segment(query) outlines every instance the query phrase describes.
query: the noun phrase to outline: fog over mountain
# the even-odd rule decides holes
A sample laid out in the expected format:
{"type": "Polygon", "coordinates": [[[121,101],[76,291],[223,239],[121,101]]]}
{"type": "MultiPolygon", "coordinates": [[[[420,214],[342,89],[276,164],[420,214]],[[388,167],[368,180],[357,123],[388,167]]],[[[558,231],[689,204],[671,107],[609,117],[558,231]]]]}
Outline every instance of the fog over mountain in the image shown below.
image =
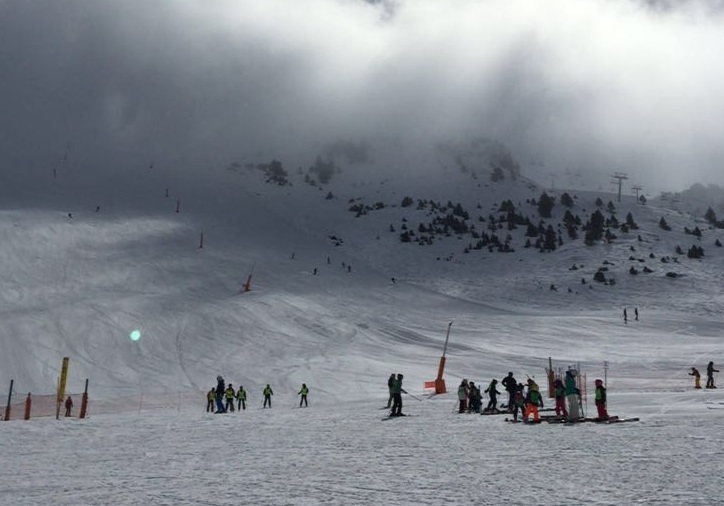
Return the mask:
{"type": "Polygon", "coordinates": [[[140,2],[52,1],[0,1],[0,104],[0,172],[6,177],[35,178],[48,172],[70,146],[75,169],[90,174],[124,173],[130,167],[155,163],[206,176],[236,159],[267,160],[281,158],[293,166],[308,163],[328,144],[340,139],[371,143],[396,143],[409,154],[442,142],[484,137],[504,142],[521,161],[539,160],[550,170],[577,168],[606,177],[613,171],[625,171],[649,189],[678,190],[696,182],[723,184],[724,149],[718,137],[724,105],[724,71],[719,50],[724,46],[724,22],[719,3],[689,2],[484,0],[367,2],[354,0],[140,2]]]}

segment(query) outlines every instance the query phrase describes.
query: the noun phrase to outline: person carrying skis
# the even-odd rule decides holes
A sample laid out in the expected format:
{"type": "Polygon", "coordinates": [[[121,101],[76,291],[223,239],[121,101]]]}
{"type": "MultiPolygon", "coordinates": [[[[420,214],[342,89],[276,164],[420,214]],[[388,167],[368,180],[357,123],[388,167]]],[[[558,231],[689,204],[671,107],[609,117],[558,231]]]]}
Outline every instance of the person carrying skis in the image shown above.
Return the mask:
{"type": "Polygon", "coordinates": [[[225,395],[226,402],[225,406],[225,410],[229,411],[234,412],[234,407],[235,391],[231,383],[229,383],[224,395],[225,395]]]}
{"type": "Polygon", "coordinates": [[[391,412],[390,416],[406,416],[401,413],[402,406],[402,400],[401,393],[407,393],[402,387],[403,375],[398,373],[393,385],[393,403],[391,412]]]}
{"type": "Polygon", "coordinates": [[[236,395],[236,397],[238,400],[238,405],[237,410],[241,411],[246,409],[245,404],[246,399],[247,395],[245,390],[244,390],[243,386],[240,386],[238,391],[236,395]]]}
{"type": "Polygon", "coordinates": [[[513,412],[513,402],[515,394],[517,390],[517,382],[513,376],[513,372],[509,372],[507,376],[503,379],[501,383],[507,392],[509,397],[507,407],[509,412],[513,412]]]}
{"type": "Polygon", "coordinates": [[[695,389],[700,389],[702,388],[700,384],[701,378],[701,376],[698,370],[695,367],[691,367],[691,372],[687,374],[695,377],[695,389]]]}
{"type": "Polygon", "coordinates": [[[467,380],[463,379],[458,389],[459,409],[459,413],[461,414],[466,412],[466,408],[469,386],[467,380]]]}
{"type": "Polygon", "coordinates": [[[223,397],[226,389],[225,384],[223,377],[219,375],[217,378],[217,386],[215,391],[216,409],[216,413],[225,413],[226,411],[223,404],[223,397]]]}
{"type": "Polygon", "coordinates": [[[216,395],[215,392],[215,388],[211,388],[207,394],[207,403],[206,412],[212,412],[213,414],[214,408],[214,403],[216,395]]]}
{"type": "Polygon", "coordinates": [[[565,406],[565,387],[563,381],[559,378],[554,381],[555,412],[557,416],[567,417],[568,413],[565,406]]]}
{"type": "Polygon", "coordinates": [[[303,383],[301,389],[298,393],[298,395],[301,395],[299,407],[301,408],[302,407],[302,403],[304,403],[305,407],[308,407],[307,398],[307,397],[309,390],[306,385],[307,384],[303,383]]]}
{"type": "Polygon", "coordinates": [[[497,379],[493,379],[488,388],[484,392],[489,394],[490,400],[485,410],[489,412],[497,412],[497,395],[502,393],[497,391],[497,383],[498,383],[497,379]]]}
{"type": "Polygon", "coordinates": [[[266,408],[268,403],[268,406],[271,410],[271,397],[273,393],[272,389],[269,384],[267,384],[263,391],[264,401],[263,409],[264,408],[266,408]]]}
{"type": "Polygon", "coordinates": [[[524,414],[524,421],[528,421],[530,415],[532,414],[535,422],[540,422],[539,407],[544,407],[542,396],[540,393],[538,385],[532,379],[528,379],[528,392],[526,398],[526,408],[524,414]]]}
{"type": "Polygon", "coordinates": [[[393,387],[395,380],[395,375],[393,372],[388,379],[388,386],[389,396],[386,408],[390,409],[391,406],[394,398],[393,387]]]}
{"type": "Polygon", "coordinates": [[[607,420],[608,416],[606,406],[606,390],[601,379],[597,379],[595,382],[595,403],[597,408],[598,416],[598,420],[607,420]]]}
{"type": "Polygon", "coordinates": [[[65,403],[65,417],[70,417],[71,415],[71,411],[73,406],[73,402],[71,396],[69,395],[66,400],[65,403]]]}
{"type": "Polygon", "coordinates": [[[576,385],[575,370],[571,369],[566,371],[565,382],[565,393],[568,404],[568,421],[577,421],[581,418],[579,407],[579,401],[580,391],[576,385]]]}
{"type": "Polygon", "coordinates": [[[718,372],[720,372],[718,370],[714,369],[714,365],[713,361],[708,362],[707,371],[707,379],[706,388],[717,388],[714,384],[714,378],[713,373],[718,372]]]}

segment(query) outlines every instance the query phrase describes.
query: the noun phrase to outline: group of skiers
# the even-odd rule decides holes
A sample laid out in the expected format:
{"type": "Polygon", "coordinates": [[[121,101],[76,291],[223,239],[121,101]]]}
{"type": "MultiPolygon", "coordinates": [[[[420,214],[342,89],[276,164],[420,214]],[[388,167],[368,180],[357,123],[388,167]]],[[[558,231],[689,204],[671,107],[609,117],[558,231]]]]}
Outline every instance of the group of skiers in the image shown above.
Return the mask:
{"type": "MultiPolygon", "coordinates": [[[[716,369],[715,370],[713,361],[710,361],[707,366],[707,382],[705,388],[713,389],[717,388],[714,384],[714,373],[718,373],[720,371],[716,369]]],[[[701,375],[699,371],[693,366],[689,375],[694,377],[695,381],[695,389],[701,389],[701,375]]]]}
{"type": "MultiPolygon", "coordinates": [[[[247,392],[242,385],[236,392],[231,382],[226,386],[222,376],[217,376],[217,385],[207,393],[207,401],[206,412],[218,413],[235,412],[234,408],[235,400],[238,401],[237,410],[240,411],[246,409],[247,392]]],[[[272,407],[271,402],[271,398],[274,394],[271,387],[268,383],[262,392],[264,399],[263,408],[272,407]]],[[[307,398],[309,390],[304,382],[301,388],[297,395],[301,395],[299,407],[308,407],[308,402],[307,398]]]]}
{"type": "MultiPolygon", "coordinates": [[[[543,396],[537,383],[529,377],[526,383],[519,383],[514,377],[514,373],[510,372],[500,383],[508,395],[508,400],[504,410],[513,415],[513,420],[518,421],[518,413],[522,414],[524,421],[532,417],[534,421],[540,421],[539,409],[544,407],[543,396]]],[[[576,378],[577,372],[573,369],[569,369],[563,378],[555,379],[554,384],[555,412],[557,416],[573,421],[581,419],[581,400],[576,378]]],[[[487,393],[490,399],[483,413],[499,413],[497,396],[503,394],[497,389],[499,380],[493,379],[487,388],[483,391],[471,381],[463,379],[458,389],[459,413],[481,412],[482,402],[482,393],[487,393]]],[[[605,420],[609,418],[606,407],[606,389],[602,380],[598,379],[594,382],[596,386],[595,397],[598,419],[605,420]]]]}

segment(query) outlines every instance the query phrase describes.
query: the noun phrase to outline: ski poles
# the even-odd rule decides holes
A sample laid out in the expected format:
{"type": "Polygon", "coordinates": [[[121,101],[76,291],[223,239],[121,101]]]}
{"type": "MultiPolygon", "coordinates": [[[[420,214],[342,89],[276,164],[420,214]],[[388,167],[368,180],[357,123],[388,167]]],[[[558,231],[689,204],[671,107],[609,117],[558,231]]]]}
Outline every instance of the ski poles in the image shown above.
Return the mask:
{"type": "Polygon", "coordinates": [[[422,402],[422,399],[419,398],[414,395],[407,392],[403,392],[406,394],[416,400],[422,402]]]}

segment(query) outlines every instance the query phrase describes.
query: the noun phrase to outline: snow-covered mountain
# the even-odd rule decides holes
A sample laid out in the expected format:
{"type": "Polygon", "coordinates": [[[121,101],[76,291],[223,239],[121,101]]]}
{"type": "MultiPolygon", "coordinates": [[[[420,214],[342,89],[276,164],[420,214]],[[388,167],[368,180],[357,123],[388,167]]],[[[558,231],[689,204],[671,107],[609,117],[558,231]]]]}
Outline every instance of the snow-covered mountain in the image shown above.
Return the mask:
{"type": "Polygon", "coordinates": [[[498,172],[491,160],[455,146],[437,147],[413,160],[370,156],[354,162],[337,157],[331,172],[328,158],[304,161],[243,160],[224,163],[200,181],[158,163],[129,170],[114,180],[93,177],[68,165],[28,186],[4,178],[0,216],[1,280],[0,385],[15,379],[14,402],[53,393],[63,355],[71,358],[67,390],[77,394],[90,379],[90,418],[79,425],[45,418],[3,424],[2,452],[12,473],[0,477],[0,497],[21,504],[43,504],[50,489],[57,504],[239,504],[425,504],[500,503],[622,503],[654,498],[664,505],[720,496],[711,465],[689,474],[692,458],[713,458],[720,450],[718,406],[724,400],[713,390],[691,391],[688,369],[722,357],[721,314],[722,231],[700,213],[690,214],[666,196],[641,204],[631,195],[545,188],[534,181],[536,165],[498,172]],[[504,423],[501,417],[463,417],[453,414],[456,386],[463,377],[484,384],[509,372],[542,380],[549,356],[557,368],[579,365],[592,383],[608,362],[609,412],[642,418],[640,425],[619,431],[603,426],[573,432],[553,426],[529,433],[504,423]],[[218,374],[249,391],[249,410],[224,418],[204,413],[205,394],[218,374]],[[418,417],[394,426],[379,423],[390,372],[405,373],[405,411],[418,417]],[[616,237],[585,244],[583,226],[597,210],[624,225],[629,214],[637,228],[608,227],[616,237]],[[453,321],[445,375],[450,393],[426,399],[422,383],[434,379],[448,324],[453,321]],[[502,215],[555,230],[555,249],[536,247],[526,224],[510,230],[502,215]],[[509,496],[510,469],[539,469],[540,483],[509,496]],[[261,390],[269,382],[275,390],[274,410],[258,410],[261,390]],[[292,410],[302,382],[310,386],[310,410],[292,410]],[[574,240],[562,222],[567,210],[581,221],[574,240]],[[556,199],[549,218],[540,218],[539,204],[544,193],[556,199]],[[71,457],[77,468],[70,474],[45,454],[71,457]],[[618,486],[638,474],[644,486],[618,486]],[[702,247],[704,257],[688,258],[691,246],[702,247]],[[569,470],[577,485],[559,473],[558,464],[569,470]],[[643,472],[636,459],[648,459],[643,472]]]}

